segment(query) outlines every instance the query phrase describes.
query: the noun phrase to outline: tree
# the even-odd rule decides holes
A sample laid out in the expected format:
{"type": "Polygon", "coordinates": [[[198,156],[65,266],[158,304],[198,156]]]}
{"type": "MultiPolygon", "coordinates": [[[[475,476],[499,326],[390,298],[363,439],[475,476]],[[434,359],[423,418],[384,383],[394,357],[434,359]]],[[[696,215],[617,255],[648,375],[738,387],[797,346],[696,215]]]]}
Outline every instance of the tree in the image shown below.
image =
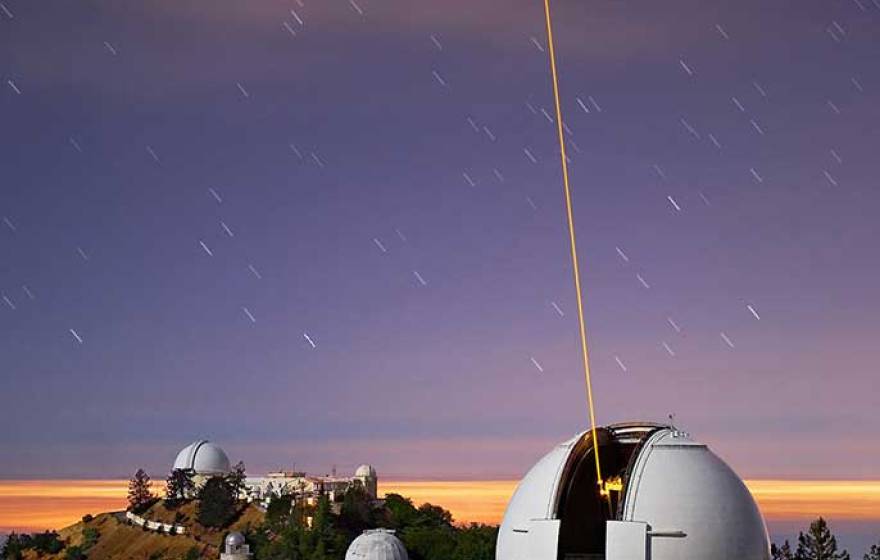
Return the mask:
{"type": "Polygon", "coordinates": [[[265,519],[265,524],[275,532],[279,532],[288,525],[290,520],[293,506],[293,497],[289,495],[283,495],[279,497],[272,498],[266,510],[265,519]]]}
{"type": "Polygon", "coordinates": [[[211,477],[200,490],[197,497],[199,501],[197,515],[198,522],[202,525],[207,527],[220,528],[224,527],[232,520],[236,513],[235,508],[237,501],[232,488],[225,477],[211,477]]]}
{"type": "Polygon", "coordinates": [[[152,504],[155,499],[151,491],[151,482],[150,478],[143,469],[138,469],[129,482],[128,495],[128,510],[136,513],[140,513],[147,509],[152,504]]]}
{"type": "Polygon", "coordinates": [[[864,556],[864,560],[880,560],[880,543],[872,545],[868,552],[864,556]]]}
{"type": "Polygon", "coordinates": [[[86,560],[86,555],[83,550],[80,546],[71,546],[66,549],[65,554],[65,560],[86,560]]]}
{"type": "Polygon", "coordinates": [[[6,541],[0,552],[0,558],[7,560],[21,560],[23,556],[23,551],[25,548],[22,541],[22,536],[15,533],[16,532],[11,532],[8,536],[6,541]]]}
{"type": "Polygon", "coordinates": [[[193,472],[183,469],[173,469],[166,480],[166,504],[171,507],[175,507],[185,500],[191,497],[195,490],[195,484],[193,480],[193,472]]]}
{"type": "Polygon", "coordinates": [[[311,528],[309,532],[307,541],[311,554],[305,556],[311,560],[326,560],[339,557],[344,550],[342,541],[345,537],[336,531],[334,516],[329,499],[326,495],[322,495],[319,499],[313,516],[311,528]]]}
{"type": "Polygon", "coordinates": [[[199,546],[193,546],[188,549],[184,556],[184,560],[199,560],[201,557],[201,552],[199,546]]]}
{"type": "Polygon", "coordinates": [[[451,527],[412,526],[404,529],[399,535],[409,554],[410,560],[449,560],[455,551],[456,543],[455,529],[451,527]]]}
{"type": "Polygon", "coordinates": [[[388,518],[387,525],[390,529],[398,530],[411,525],[415,524],[418,515],[418,511],[413,504],[411,500],[398,494],[387,494],[385,498],[385,506],[388,518]]]}
{"type": "Polygon", "coordinates": [[[354,484],[348,488],[343,497],[339,518],[339,522],[340,526],[352,539],[359,535],[366,529],[375,526],[372,500],[362,485],[358,484],[354,484]]]}
{"type": "Polygon", "coordinates": [[[429,503],[424,503],[418,509],[418,524],[423,526],[434,527],[452,527],[452,513],[439,506],[436,506],[429,503]]]}
{"type": "Polygon", "coordinates": [[[451,557],[451,560],[494,560],[495,556],[495,546],[499,527],[473,523],[468,526],[460,528],[457,532],[456,545],[455,551],[451,557]]]}
{"type": "Polygon", "coordinates": [[[795,560],[795,556],[791,548],[789,541],[785,540],[781,546],[777,546],[775,543],[771,544],[771,556],[772,560],[795,560]]]}
{"type": "Polygon", "coordinates": [[[807,533],[800,532],[798,539],[798,545],[795,557],[798,560],[850,560],[850,555],[846,550],[838,551],[837,541],[824,519],[821,517],[811,523],[807,533]]]}
{"type": "Polygon", "coordinates": [[[246,479],[245,464],[240,460],[233,468],[232,470],[226,477],[227,482],[235,494],[236,498],[242,496],[245,492],[247,488],[246,483],[246,479]]]}

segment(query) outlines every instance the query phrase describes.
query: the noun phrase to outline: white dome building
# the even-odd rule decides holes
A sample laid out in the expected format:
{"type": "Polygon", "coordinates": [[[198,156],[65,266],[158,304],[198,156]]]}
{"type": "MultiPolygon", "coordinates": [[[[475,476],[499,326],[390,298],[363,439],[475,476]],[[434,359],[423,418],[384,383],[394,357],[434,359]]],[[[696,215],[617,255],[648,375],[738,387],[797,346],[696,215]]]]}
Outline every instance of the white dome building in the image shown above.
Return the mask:
{"type": "Polygon", "coordinates": [[[366,530],[352,542],[345,554],[345,560],[408,560],[408,556],[405,548],[399,539],[395,536],[393,531],[384,529],[366,530]]]}
{"type": "Polygon", "coordinates": [[[221,553],[220,560],[250,560],[252,556],[243,534],[239,532],[231,532],[224,538],[224,549],[221,553]]]}
{"type": "Polygon", "coordinates": [[[378,493],[378,481],[376,469],[372,466],[367,464],[363,464],[356,469],[353,478],[360,481],[363,485],[368,495],[374,499],[377,499],[378,493]]]}
{"type": "Polygon", "coordinates": [[[204,477],[228,474],[231,470],[231,465],[228,457],[222,448],[206,440],[199,440],[187,446],[178,453],[173,465],[172,470],[185,470],[204,477]]]}
{"type": "Polygon", "coordinates": [[[496,560],[769,560],[769,542],[763,518],[745,484],[728,466],[705,446],[672,427],[648,423],[631,423],[597,429],[602,471],[605,481],[620,480],[619,490],[611,490],[609,499],[600,496],[595,471],[594,443],[589,431],[559,445],[541,459],[522,479],[507,507],[497,540],[496,560]]]}

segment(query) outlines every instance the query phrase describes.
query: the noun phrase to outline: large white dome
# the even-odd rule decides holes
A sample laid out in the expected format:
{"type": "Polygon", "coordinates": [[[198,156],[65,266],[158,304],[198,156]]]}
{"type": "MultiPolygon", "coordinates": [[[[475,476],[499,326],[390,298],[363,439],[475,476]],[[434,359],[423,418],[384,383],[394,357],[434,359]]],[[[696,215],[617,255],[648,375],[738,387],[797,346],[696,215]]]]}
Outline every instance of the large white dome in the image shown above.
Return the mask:
{"type": "Polygon", "coordinates": [[[359,466],[356,470],[354,474],[355,477],[372,478],[376,478],[377,474],[375,469],[372,465],[364,464],[359,466]]]}
{"type": "Polygon", "coordinates": [[[188,470],[201,475],[212,475],[225,474],[231,471],[230,461],[222,448],[206,440],[199,440],[187,446],[178,453],[173,465],[173,469],[188,470]]]}
{"type": "Polygon", "coordinates": [[[366,531],[355,539],[348,548],[344,560],[408,560],[408,556],[404,546],[392,531],[384,529],[377,529],[366,531]]]}
{"type": "Polygon", "coordinates": [[[740,478],[704,445],[671,427],[647,423],[619,424],[597,430],[604,480],[619,476],[622,487],[607,500],[600,497],[596,480],[593,442],[589,431],[559,445],[539,461],[521,481],[509,503],[498,535],[496,560],[553,560],[569,558],[648,558],[655,560],[769,560],[769,543],[763,519],[751,495],[740,478]]]}

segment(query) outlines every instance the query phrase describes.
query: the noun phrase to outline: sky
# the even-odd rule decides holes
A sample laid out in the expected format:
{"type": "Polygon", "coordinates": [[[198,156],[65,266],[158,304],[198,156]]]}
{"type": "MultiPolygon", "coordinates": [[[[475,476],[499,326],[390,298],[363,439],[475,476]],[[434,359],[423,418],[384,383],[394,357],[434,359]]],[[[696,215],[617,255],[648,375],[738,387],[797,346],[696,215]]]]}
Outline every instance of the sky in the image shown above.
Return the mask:
{"type": "MultiPolygon", "coordinates": [[[[197,438],[212,439],[254,473],[289,466],[324,472],[369,462],[393,477],[518,478],[546,449],[588,427],[541,2],[530,0],[354,0],[80,2],[3,0],[0,10],[0,447],[0,478],[121,477],[141,467],[162,478],[178,450],[197,438]]],[[[745,478],[877,479],[880,392],[875,389],[878,346],[877,170],[880,9],[876,0],[743,2],[554,1],[559,62],[598,422],[668,419],[707,443],[745,478]]]]}

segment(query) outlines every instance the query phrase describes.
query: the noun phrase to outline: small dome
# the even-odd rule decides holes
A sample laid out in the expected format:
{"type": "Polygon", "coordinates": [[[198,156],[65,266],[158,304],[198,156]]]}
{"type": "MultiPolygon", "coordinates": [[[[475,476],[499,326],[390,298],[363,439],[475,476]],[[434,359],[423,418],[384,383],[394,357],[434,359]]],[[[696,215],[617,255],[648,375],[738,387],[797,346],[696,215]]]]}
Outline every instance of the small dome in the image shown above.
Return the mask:
{"type": "Polygon", "coordinates": [[[199,474],[208,475],[225,474],[231,471],[230,461],[222,448],[206,440],[201,440],[192,443],[179,452],[174,462],[173,469],[188,470],[199,474]]]}
{"type": "Polygon", "coordinates": [[[408,560],[408,556],[405,548],[399,539],[395,536],[393,531],[385,529],[366,530],[353,541],[346,552],[345,560],[408,560]]]}
{"type": "Polygon", "coordinates": [[[224,542],[226,547],[229,548],[236,549],[240,547],[245,544],[245,538],[242,533],[238,532],[230,532],[226,537],[224,542]]]}
{"type": "Polygon", "coordinates": [[[364,464],[359,466],[356,470],[354,475],[355,477],[374,478],[377,476],[375,468],[368,464],[364,464]]]}

